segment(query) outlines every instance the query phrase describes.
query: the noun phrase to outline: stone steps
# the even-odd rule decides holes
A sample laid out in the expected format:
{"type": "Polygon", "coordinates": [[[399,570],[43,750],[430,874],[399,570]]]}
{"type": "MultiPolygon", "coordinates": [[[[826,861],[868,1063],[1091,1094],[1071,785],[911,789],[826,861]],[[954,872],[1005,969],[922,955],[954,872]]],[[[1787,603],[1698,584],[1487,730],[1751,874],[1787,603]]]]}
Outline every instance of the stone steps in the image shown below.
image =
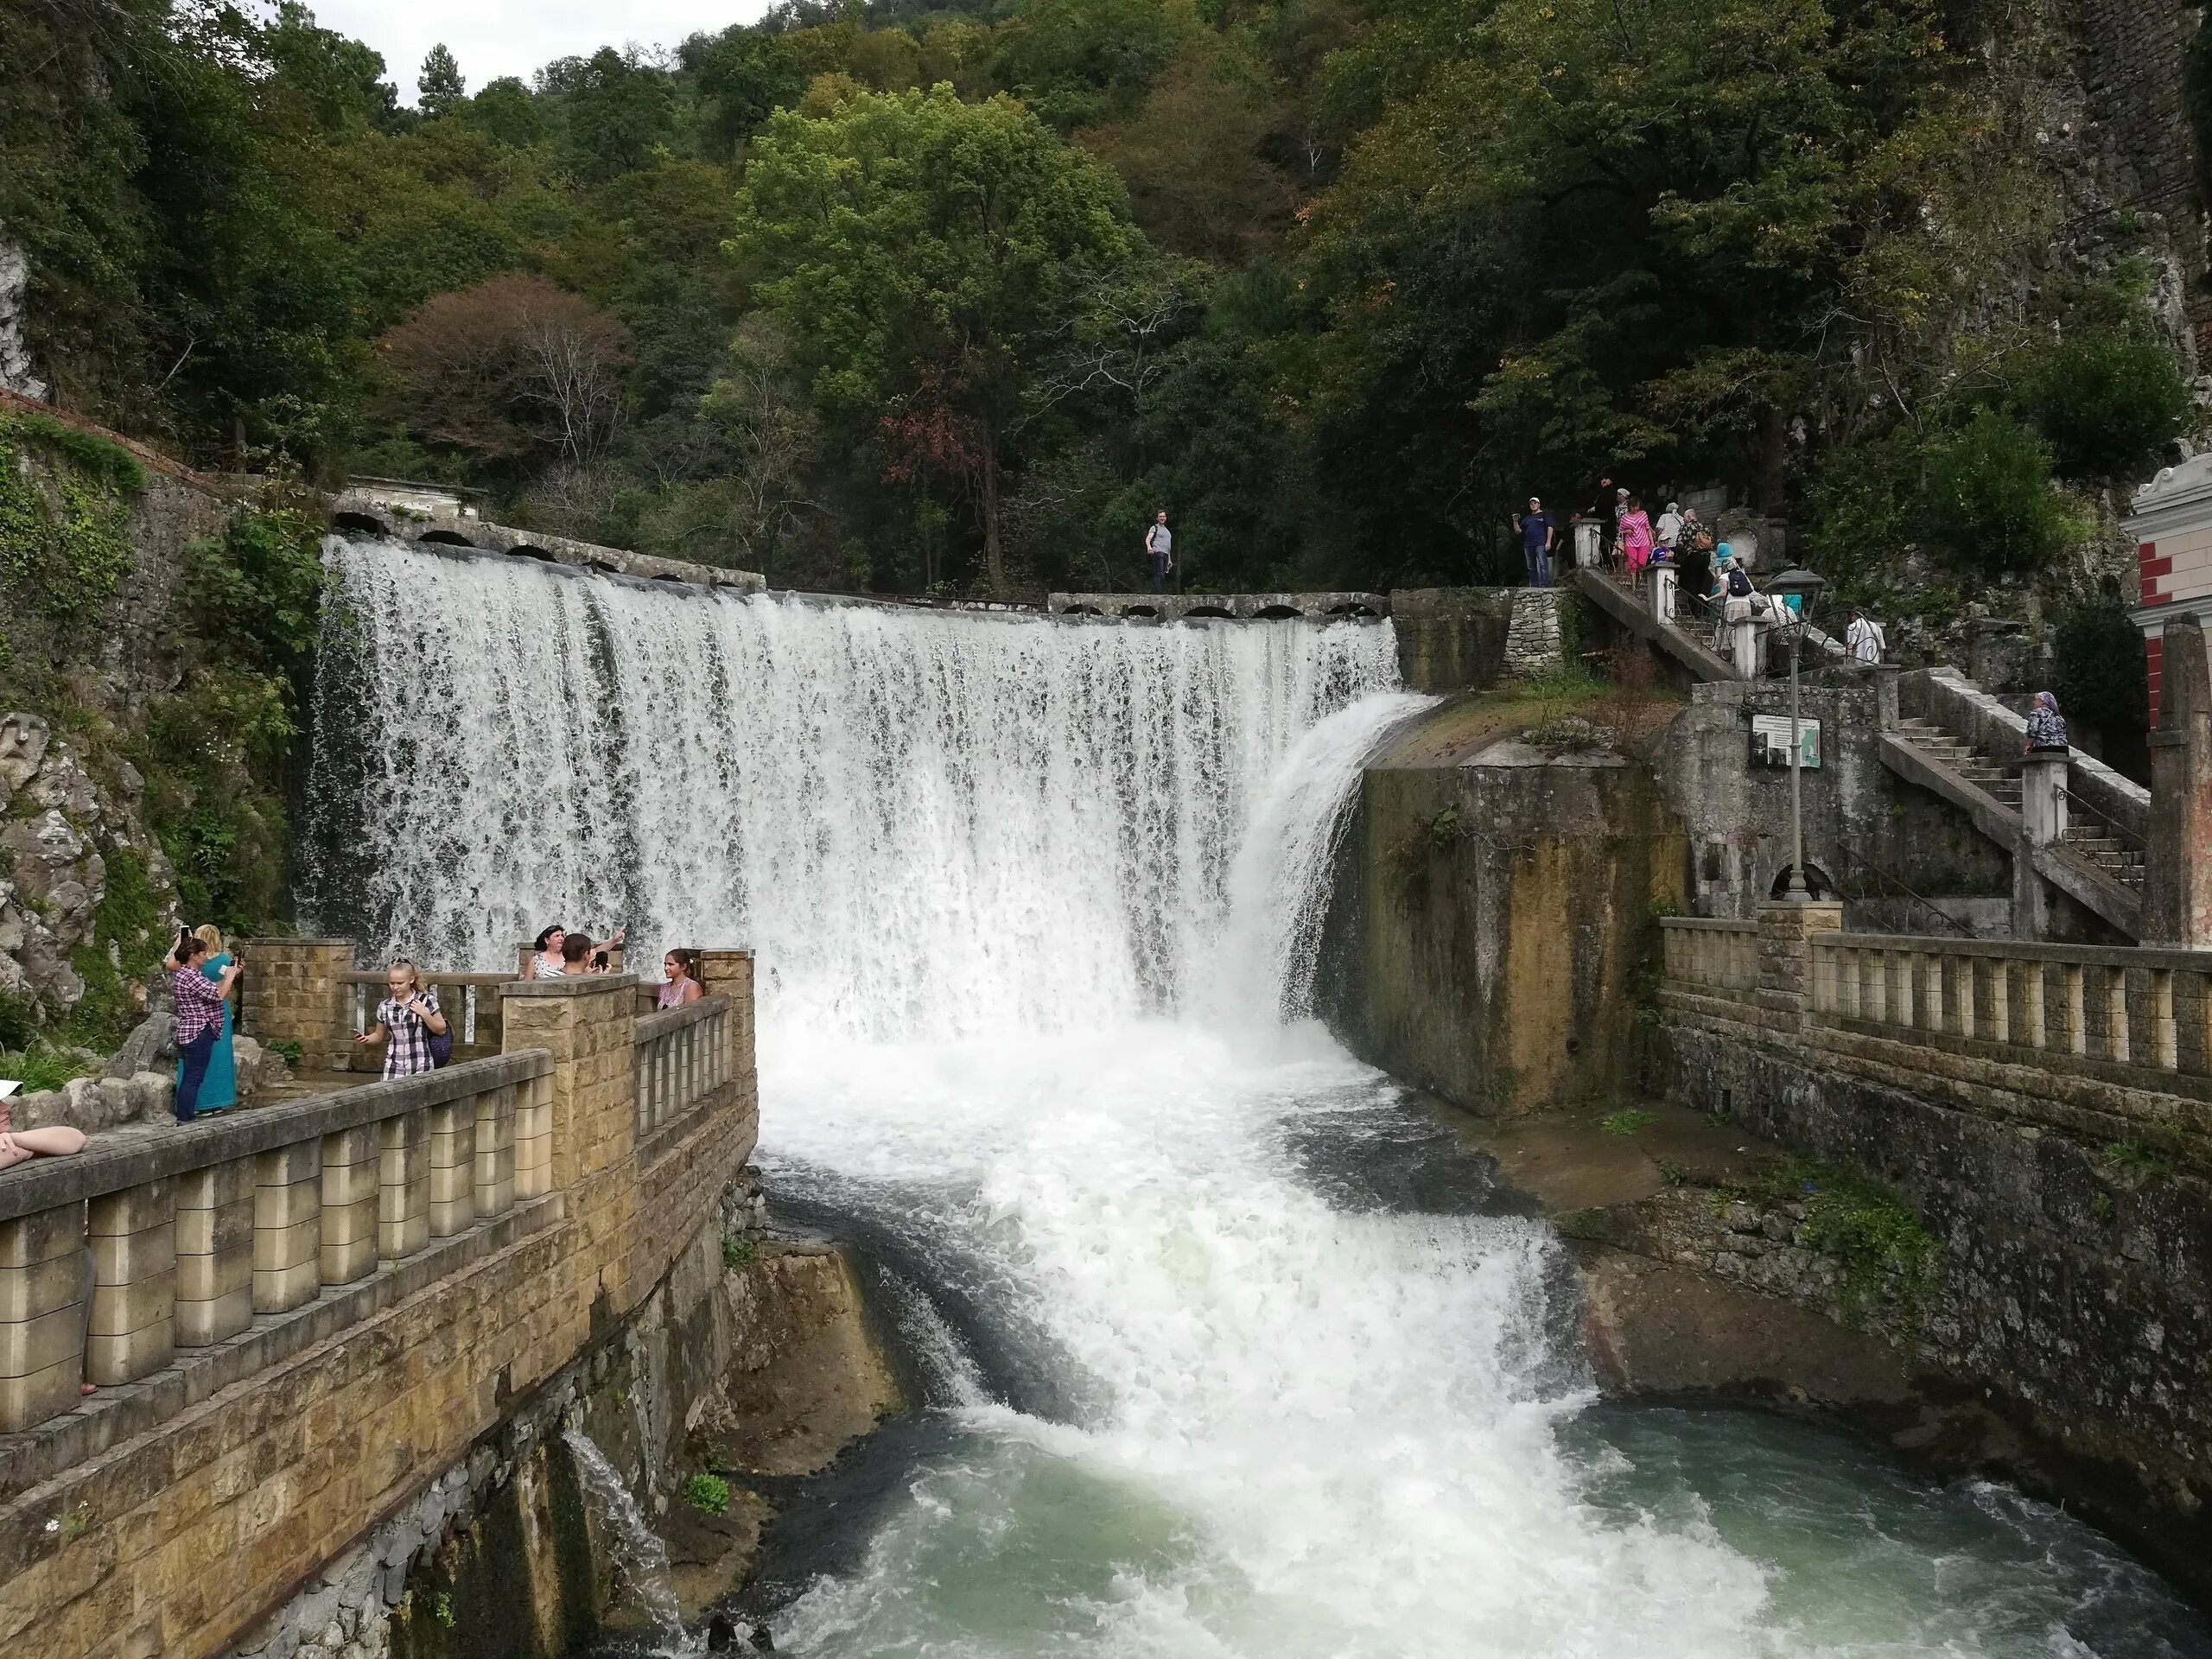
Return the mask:
{"type": "MultiPolygon", "coordinates": [[[[1899,721],[1899,733],[1919,753],[1984,793],[2015,815],[2022,810],[2022,785],[2018,768],[1992,757],[1949,731],[1924,718],[1915,716],[1899,721]]],[[[2070,825],[2063,837],[2066,850],[2131,889],[2140,892],[2145,884],[2145,856],[2107,831],[2095,825],[2070,825]]]]}

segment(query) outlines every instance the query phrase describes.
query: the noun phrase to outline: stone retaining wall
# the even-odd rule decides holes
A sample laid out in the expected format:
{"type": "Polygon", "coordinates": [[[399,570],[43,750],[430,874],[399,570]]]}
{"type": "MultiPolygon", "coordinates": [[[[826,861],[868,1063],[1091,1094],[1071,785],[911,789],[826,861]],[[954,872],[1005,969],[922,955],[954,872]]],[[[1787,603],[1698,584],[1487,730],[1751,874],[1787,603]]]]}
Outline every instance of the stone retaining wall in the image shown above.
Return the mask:
{"type": "MultiPolygon", "coordinates": [[[[2106,1060],[2052,1052],[2032,1065],[1996,1063],[1986,1039],[1933,1032],[1911,1043],[1814,1013],[1813,942],[1834,924],[1835,907],[1775,906],[1761,912],[1759,986],[1752,1000],[1670,979],[1663,988],[1666,1092],[1686,1105],[1724,1114],[1792,1149],[1887,1186],[1912,1208],[1936,1242],[1930,1280],[1904,1323],[1891,1295],[1884,1319],[1914,1364],[1953,1394],[1978,1397],[2010,1423],[2020,1449],[2005,1461],[2031,1488],[2068,1500],[2200,1594],[2212,1591],[2212,1186],[2190,1161],[2122,1136],[2161,1135],[2202,1112],[2202,1079],[2169,1076],[2167,1095],[2146,1089],[2106,1060]]],[[[1797,1286],[1816,1305],[1829,1287],[1797,1286]]]]}
{"type": "MultiPolygon", "coordinates": [[[[332,1322],[308,1344],[13,1492],[0,1503],[0,1649],[35,1651],[44,1659],[160,1654],[199,1659],[219,1653],[336,1558],[415,1503],[512,1410],[632,1313],[702,1230],[715,1227],[717,1200],[752,1150],[758,1117],[750,1056],[730,1084],[645,1163],[632,1141],[634,982],[626,976],[518,987],[505,1026],[512,1056],[536,1055],[552,1077],[551,1182],[546,1196],[461,1237],[482,1241],[467,1260],[355,1319],[332,1322]]],[[[62,1422],[96,1420],[166,1384],[162,1373],[100,1395],[62,1422]]]]}

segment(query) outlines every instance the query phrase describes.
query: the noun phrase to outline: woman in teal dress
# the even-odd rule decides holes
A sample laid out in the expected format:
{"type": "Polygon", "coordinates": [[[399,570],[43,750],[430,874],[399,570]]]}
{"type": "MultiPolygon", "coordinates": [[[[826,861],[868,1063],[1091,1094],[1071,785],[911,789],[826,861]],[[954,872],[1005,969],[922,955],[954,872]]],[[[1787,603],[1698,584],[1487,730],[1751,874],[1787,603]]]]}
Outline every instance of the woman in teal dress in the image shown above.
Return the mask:
{"type": "MultiPolygon", "coordinates": [[[[222,1110],[238,1103],[233,1045],[235,1015],[226,1003],[200,1092],[197,1110],[200,1116],[222,1110]]],[[[200,971],[212,981],[218,981],[233,960],[218,928],[209,924],[194,929],[195,936],[207,946],[207,953],[200,961],[200,971]]],[[[178,1081],[181,1081],[182,1058],[178,1059],[178,1081]]]]}

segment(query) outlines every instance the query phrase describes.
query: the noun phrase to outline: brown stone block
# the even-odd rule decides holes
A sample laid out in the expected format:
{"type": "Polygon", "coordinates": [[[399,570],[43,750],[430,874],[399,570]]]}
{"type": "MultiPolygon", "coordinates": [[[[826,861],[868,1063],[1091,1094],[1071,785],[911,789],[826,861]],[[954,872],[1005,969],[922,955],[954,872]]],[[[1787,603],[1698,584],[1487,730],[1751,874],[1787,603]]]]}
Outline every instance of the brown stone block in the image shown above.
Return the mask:
{"type": "MultiPolygon", "coordinates": [[[[180,1345],[199,1347],[222,1342],[246,1329],[253,1317],[251,1275],[249,1261],[241,1255],[235,1263],[243,1283],[210,1296],[188,1300],[181,1293],[175,1307],[175,1338],[180,1345]]],[[[181,1285],[184,1270],[180,1263],[181,1285]]]]}
{"type": "Polygon", "coordinates": [[[80,1201],[0,1223],[0,1269],[27,1267],[60,1256],[80,1252],[86,1242],[86,1205],[80,1201]]]}
{"type": "Polygon", "coordinates": [[[166,1177],[93,1198],[89,1202],[87,1232],[96,1237],[133,1234],[170,1224],[175,1217],[175,1183],[166,1177]]]}
{"type": "Polygon", "coordinates": [[[158,1323],[165,1324],[173,1317],[175,1300],[174,1256],[168,1270],[119,1283],[99,1282],[93,1292],[89,1331],[93,1337],[121,1337],[158,1323]]]}
{"type": "Polygon", "coordinates": [[[0,1323],[0,1377],[21,1377],[38,1372],[79,1354],[79,1339],[86,1315],[79,1305],[73,1303],[24,1321],[0,1323]]]}
{"type": "Polygon", "coordinates": [[[252,1189],[249,1187],[242,1197],[213,1207],[179,1208],[175,1225],[175,1247],[179,1258],[236,1253],[251,1255],[254,1205],[252,1189]]]}
{"type": "Polygon", "coordinates": [[[134,1381],[168,1364],[174,1355],[173,1301],[165,1299],[164,1305],[173,1309],[156,1320],[124,1332],[110,1334],[95,1332],[86,1338],[85,1369],[87,1379],[101,1385],[117,1385],[134,1381]]]}
{"type": "Polygon", "coordinates": [[[378,1257],[373,1206],[369,1206],[362,1224],[365,1230],[357,1237],[322,1243],[319,1254],[319,1278],[323,1286],[347,1285],[365,1277],[374,1271],[378,1257]]]}
{"type": "Polygon", "coordinates": [[[103,1287],[130,1283],[173,1272],[176,1253],[174,1220],[167,1219],[143,1230],[122,1234],[94,1234],[90,1240],[98,1283],[103,1287]]]}
{"type": "Polygon", "coordinates": [[[0,1268],[0,1324],[20,1324],[78,1303],[86,1293],[85,1253],[79,1249],[22,1268],[0,1268]]]}
{"type": "Polygon", "coordinates": [[[17,1433],[75,1408],[80,1402],[79,1386],[83,1377],[83,1362],[76,1348],[76,1327],[73,1319],[66,1357],[41,1370],[18,1375],[0,1375],[0,1433],[17,1433]]]}
{"type": "Polygon", "coordinates": [[[278,1267],[256,1267],[253,1276],[252,1305],[257,1314],[285,1312],[315,1300],[321,1288],[319,1250],[311,1225],[302,1233],[302,1246],[308,1252],[304,1260],[278,1267]]]}

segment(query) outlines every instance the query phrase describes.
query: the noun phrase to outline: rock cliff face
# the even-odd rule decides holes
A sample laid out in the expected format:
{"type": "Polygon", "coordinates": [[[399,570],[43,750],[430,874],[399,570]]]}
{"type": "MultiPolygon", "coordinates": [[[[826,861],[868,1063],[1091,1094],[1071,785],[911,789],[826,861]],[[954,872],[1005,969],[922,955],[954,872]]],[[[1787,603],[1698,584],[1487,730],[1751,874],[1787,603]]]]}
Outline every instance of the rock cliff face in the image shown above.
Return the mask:
{"type": "Polygon", "coordinates": [[[0,995],[15,998],[38,1019],[52,1021],[74,1010],[87,994],[87,972],[99,977],[101,962],[119,980],[127,949],[137,957],[166,934],[175,915],[175,883],[169,862],[140,817],[143,783],[128,761],[117,761],[112,784],[103,786],[41,715],[13,711],[0,719],[0,995]]]}

